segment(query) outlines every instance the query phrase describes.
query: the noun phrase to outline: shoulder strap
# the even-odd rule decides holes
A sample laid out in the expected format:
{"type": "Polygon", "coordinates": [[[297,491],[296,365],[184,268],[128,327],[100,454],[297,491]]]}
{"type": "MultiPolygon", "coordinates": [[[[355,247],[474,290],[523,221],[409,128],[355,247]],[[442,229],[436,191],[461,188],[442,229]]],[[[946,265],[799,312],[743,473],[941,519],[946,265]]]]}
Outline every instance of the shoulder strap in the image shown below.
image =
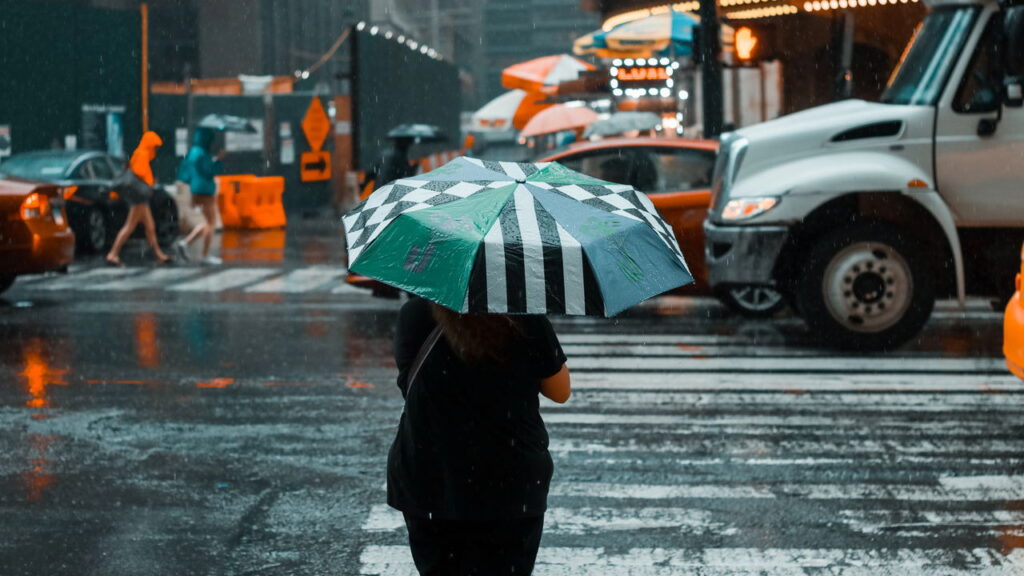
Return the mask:
{"type": "Polygon", "coordinates": [[[413,385],[423,364],[436,344],[442,334],[440,326],[436,326],[421,346],[417,355],[412,365],[407,379],[406,396],[407,396],[413,385]]]}

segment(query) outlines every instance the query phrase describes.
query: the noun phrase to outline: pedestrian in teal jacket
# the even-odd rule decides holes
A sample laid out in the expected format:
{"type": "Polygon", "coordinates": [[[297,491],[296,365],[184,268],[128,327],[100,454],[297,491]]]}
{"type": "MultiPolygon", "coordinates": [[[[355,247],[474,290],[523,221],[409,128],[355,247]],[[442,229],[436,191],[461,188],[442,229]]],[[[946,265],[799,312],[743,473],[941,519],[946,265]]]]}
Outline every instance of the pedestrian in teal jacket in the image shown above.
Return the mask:
{"type": "Polygon", "coordinates": [[[205,128],[198,128],[195,132],[192,145],[178,172],[178,179],[189,185],[193,205],[200,208],[206,221],[203,239],[202,262],[206,264],[221,264],[221,259],[210,255],[213,234],[218,219],[216,197],[217,187],[215,176],[223,172],[221,161],[223,150],[215,156],[212,151],[215,135],[212,130],[205,128]]]}

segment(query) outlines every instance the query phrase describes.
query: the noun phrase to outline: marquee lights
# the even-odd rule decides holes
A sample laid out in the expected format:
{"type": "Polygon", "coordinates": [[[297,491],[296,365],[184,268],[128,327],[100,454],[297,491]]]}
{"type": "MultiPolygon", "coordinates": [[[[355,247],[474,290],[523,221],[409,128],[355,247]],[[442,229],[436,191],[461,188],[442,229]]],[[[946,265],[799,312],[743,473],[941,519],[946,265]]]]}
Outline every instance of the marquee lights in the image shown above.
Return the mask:
{"type": "Polygon", "coordinates": [[[743,20],[748,19],[754,19],[792,14],[796,14],[800,10],[795,6],[787,5],[774,6],[735,11],[726,13],[725,17],[729,19],[743,20]]]}
{"type": "Polygon", "coordinates": [[[637,58],[614,59],[609,70],[610,79],[608,84],[612,89],[612,95],[619,97],[624,96],[632,98],[651,97],[669,98],[674,94],[672,89],[675,84],[673,75],[679,64],[666,58],[637,58]]]}
{"type": "Polygon", "coordinates": [[[804,2],[803,7],[804,11],[812,12],[862,7],[889,6],[900,4],[916,3],[920,0],[817,0],[804,2]]]}

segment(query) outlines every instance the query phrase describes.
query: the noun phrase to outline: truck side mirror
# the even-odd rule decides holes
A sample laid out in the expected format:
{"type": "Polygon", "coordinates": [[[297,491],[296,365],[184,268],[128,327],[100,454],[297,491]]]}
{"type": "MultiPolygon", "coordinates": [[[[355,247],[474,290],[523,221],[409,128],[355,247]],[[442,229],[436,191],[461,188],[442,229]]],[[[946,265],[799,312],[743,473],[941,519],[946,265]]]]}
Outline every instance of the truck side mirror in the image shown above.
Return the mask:
{"type": "Polygon", "coordinates": [[[1024,5],[1017,5],[1007,9],[1004,18],[1004,28],[1003,33],[1005,45],[1004,69],[1005,105],[1017,107],[1024,105],[1024,5]]]}

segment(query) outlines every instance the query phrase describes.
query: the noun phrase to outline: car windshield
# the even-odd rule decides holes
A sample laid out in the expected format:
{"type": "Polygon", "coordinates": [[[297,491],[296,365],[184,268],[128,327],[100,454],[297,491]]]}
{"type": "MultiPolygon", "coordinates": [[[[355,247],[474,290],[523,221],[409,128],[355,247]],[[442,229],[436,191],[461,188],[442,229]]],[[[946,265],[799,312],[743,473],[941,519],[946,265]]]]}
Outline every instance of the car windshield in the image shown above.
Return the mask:
{"type": "Polygon", "coordinates": [[[23,155],[25,156],[13,156],[0,163],[0,174],[4,175],[33,180],[53,180],[62,178],[68,165],[68,159],[56,156],[23,155]]]}
{"type": "Polygon", "coordinates": [[[951,68],[962,51],[963,45],[970,32],[977,10],[973,7],[952,7],[934,10],[924,21],[908,45],[881,98],[881,102],[891,104],[916,105],[933,105],[937,100],[951,68]]]}

